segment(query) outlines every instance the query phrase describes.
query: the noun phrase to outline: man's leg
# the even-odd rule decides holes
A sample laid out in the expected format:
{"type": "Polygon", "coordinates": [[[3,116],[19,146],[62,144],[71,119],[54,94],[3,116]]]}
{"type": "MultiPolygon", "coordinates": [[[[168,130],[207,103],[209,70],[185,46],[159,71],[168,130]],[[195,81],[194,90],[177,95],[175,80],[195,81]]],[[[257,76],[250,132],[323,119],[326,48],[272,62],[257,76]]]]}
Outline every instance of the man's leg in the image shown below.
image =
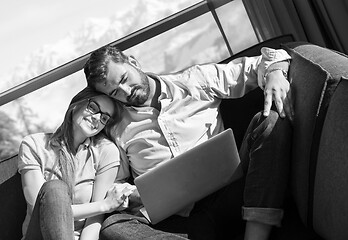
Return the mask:
{"type": "Polygon", "coordinates": [[[280,225],[283,213],[282,206],[288,181],[292,129],[290,122],[286,119],[280,119],[278,113],[271,111],[269,116],[265,117],[260,113],[255,116],[251,122],[247,131],[240,150],[241,166],[244,172],[244,176],[225,187],[198,202],[195,207],[189,218],[189,237],[193,239],[225,239],[240,234],[244,228],[244,224],[241,219],[247,220],[246,231],[246,239],[256,239],[255,236],[260,237],[257,239],[267,239],[273,225],[280,225]]]}
{"type": "Polygon", "coordinates": [[[187,238],[182,237],[178,235],[163,231],[155,229],[148,224],[147,220],[143,217],[134,216],[129,214],[115,213],[108,217],[103,223],[100,234],[100,240],[132,240],[143,239],[160,240],[164,239],[175,240],[182,240],[187,238]]]}
{"type": "Polygon", "coordinates": [[[243,211],[243,219],[247,221],[245,239],[267,239],[271,231],[271,226],[280,226],[283,215],[283,210],[282,210],[285,193],[287,187],[290,164],[291,149],[292,129],[291,125],[288,119],[281,119],[277,112],[271,111],[269,116],[265,117],[260,113],[255,116],[251,122],[247,131],[240,150],[241,161],[245,176],[244,204],[243,211]]]}
{"type": "Polygon", "coordinates": [[[244,223],[242,220],[241,211],[243,203],[244,178],[239,178],[230,184],[196,203],[195,207],[191,213],[189,219],[189,239],[204,239],[208,240],[213,239],[232,239],[242,234],[244,227],[244,223]]]}
{"type": "Polygon", "coordinates": [[[68,188],[66,184],[59,180],[53,180],[44,183],[39,192],[36,201],[26,235],[25,240],[35,240],[46,239],[44,240],[74,239],[73,231],[73,215],[71,207],[71,200],[68,193],[68,188]]]}

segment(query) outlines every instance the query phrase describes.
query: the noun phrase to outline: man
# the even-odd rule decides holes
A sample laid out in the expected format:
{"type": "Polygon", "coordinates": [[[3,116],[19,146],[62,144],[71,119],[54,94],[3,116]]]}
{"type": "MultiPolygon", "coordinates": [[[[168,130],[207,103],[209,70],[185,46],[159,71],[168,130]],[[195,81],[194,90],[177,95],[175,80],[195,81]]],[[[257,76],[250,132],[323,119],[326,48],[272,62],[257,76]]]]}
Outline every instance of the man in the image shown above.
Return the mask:
{"type": "MultiPolygon", "coordinates": [[[[116,128],[114,137],[124,158],[129,161],[134,178],[153,168],[158,164],[174,157],[197,145],[224,130],[219,108],[222,99],[241,97],[258,86],[264,89],[265,99],[263,114],[258,114],[251,122],[241,148],[240,154],[244,176],[239,180],[196,203],[193,208],[179,214],[185,218],[174,216],[152,227],[169,232],[187,232],[190,239],[212,239],[221,237],[221,231],[229,232],[240,227],[235,219],[240,217],[241,210],[243,210],[242,217],[246,222],[245,239],[267,239],[273,225],[280,225],[283,213],[281,208],[287,181],[291,128],[285,112],[291,120],[292,112],[289,91],[289,83],[286,78],[290,56],[283,50],[275,50],[263,47],[261,56],[236,59],[227,64],[209,64],[193,66],[175,74],[159,75],[143,72],[135,58],[125,55],[115,47],[107,46],[93,52],[84,69],[89,86],[110,96],[124,103],[126,109],[122,121],[116,128]],[[270,111],[273,100],[278,112],[270,111]],[[180,225],[184,228],[176,229],[180,225]],[[224,226],[221,230],[218,226],[224,226]]],[[[134,229],[134,220],[138,224],[136,229],[145,228],[141,230],[132,232],[134,240],[139,232],[151,235],[151,229],[138,218],[127,216],[127,220],[114,219],[117,224],[111,224],[101,232],[103,236],[111,239],[116,233],[120,235],[130,229],[134,229]]],[[[158,232],[154,229],[153,240],[158,232]]],[[[122,239],[128,238],[123,234],[122,239]]]]}

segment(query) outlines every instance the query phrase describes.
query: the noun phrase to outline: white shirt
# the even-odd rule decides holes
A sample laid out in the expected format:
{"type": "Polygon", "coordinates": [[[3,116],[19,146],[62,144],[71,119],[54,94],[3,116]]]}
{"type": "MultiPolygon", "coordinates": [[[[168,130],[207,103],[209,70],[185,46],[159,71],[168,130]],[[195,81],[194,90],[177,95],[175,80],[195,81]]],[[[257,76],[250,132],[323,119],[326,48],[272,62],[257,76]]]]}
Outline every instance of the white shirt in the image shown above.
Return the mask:
{"type": "Polygon", "coordinates": [[[228,98],[239,98],[255,88],[264,86],[264,75],[267,68],[273,63],[290,59],[289,55],[283,50],[276,50],[264,47],[261,51],[262,55],[255,57],[244,57],[236,59],[226,64],[214,64],[196,65],[177,73],[165,75],[148,74],[149,77],[156,79],[160,82],[161,92],[158,100],[161,104],[161,111],[151,107],[127,107],[122,122],[117,126],[114,137],[120,148],[122,158],[128,160],[135,177],[180,154],[224,130],[223,124],[219,110],[221,99],[228,98]]]}

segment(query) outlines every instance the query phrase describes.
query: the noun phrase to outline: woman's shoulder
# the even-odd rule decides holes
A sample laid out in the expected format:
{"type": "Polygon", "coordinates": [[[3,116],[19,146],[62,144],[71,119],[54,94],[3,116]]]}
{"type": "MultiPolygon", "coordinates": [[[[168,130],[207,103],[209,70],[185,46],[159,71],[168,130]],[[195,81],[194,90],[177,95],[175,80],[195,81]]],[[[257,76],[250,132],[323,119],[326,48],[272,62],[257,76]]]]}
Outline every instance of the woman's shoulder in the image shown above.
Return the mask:
{"type": "Polygon", "coordinates": [[[31,134],[23,138],[23,139],[20,146],[18,155],[19,157],[19,169],[21,169],[30,165],[31,166],[38,166],[42,164],[47,159],[53,159],[54,153],[47,146],[50,134],[46,133],[34,133],[36,134],[31,134]]]}
{"type": "Polygon", "coordinates": [[[109,139],[105,137],[100,137],[97,139],[93,139],[91,142],[92,147],[98,151],[100,153],[108,152],[111,151],[113,152],[118,151],[118,148],[114,142],[109,139]]]}
{"type": "Polygon", "coordinates": [[[23,143],[31,145],[33,144],[37,145],[38,144],[46,144],[49,138],[52,134],[53,133],[36,133],[28,135],[23,138],[22,143],[23,145],[23,143]]]}
{"type": "Polygon", "coordinates": [[[119,150],[116,144],[108,139],[104,138],[99,138],[98,141],[94,141],[97,139],[93,139],[89,148],[92,153],[94,164],[98,173],[102,172],[112,167],[119,165],[120,160],[119,153],[120,155],[119,150]]]}
{"type": "Polygon", "coordinates": [[[105,147],[103,146],[108,145],[114,143],[103,134],[101,134],[97,137],[91,138],[91,144],[95,147],[105,147]]]}

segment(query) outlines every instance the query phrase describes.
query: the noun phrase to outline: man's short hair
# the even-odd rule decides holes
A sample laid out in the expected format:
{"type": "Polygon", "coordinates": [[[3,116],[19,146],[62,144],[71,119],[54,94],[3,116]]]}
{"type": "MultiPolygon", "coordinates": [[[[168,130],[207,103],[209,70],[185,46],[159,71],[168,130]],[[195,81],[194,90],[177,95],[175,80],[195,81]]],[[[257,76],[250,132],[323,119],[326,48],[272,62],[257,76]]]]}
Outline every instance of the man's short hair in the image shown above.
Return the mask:
{"type": "Polygon", "coordinates": [[[107,45],[96,50],[92,53],[87,61],[84,66],[84,71],[86,78],[88,86],[95,89],[96,84],[104,82],[108,73],[108,65],[110,61],[117,63],[123,63],[128,62],[129,58],[120,50],[114,46],[107,45]]]}

